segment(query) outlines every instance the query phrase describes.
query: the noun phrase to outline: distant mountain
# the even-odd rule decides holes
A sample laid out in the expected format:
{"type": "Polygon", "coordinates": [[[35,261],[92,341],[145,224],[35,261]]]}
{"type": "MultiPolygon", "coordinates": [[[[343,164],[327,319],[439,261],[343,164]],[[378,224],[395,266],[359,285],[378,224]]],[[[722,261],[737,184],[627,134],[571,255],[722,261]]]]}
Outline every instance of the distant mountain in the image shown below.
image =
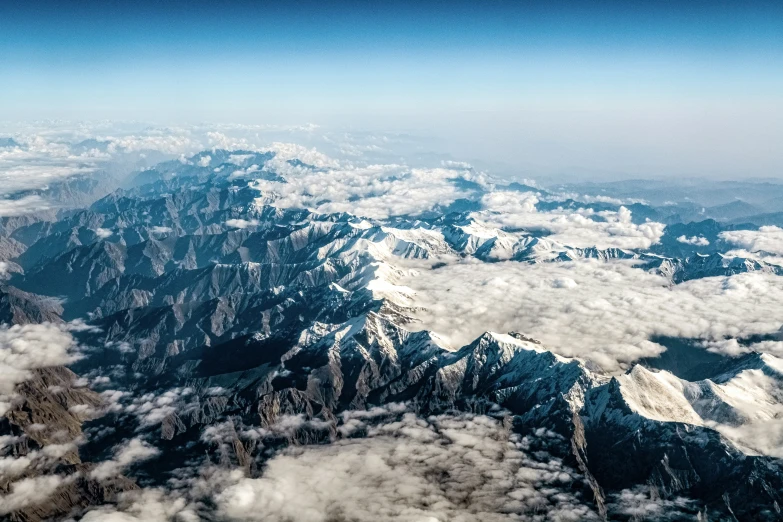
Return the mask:
{"type": "Polygon", "coordinates": [[[704,210],[706,216],[719,221],[730,221],[760,213],[762,209],[755,205],[750,204],[738,199],[732,202],[720,205],[709,207],[704,210]]]}
{"type": "Polygon", "coordinates": [[[751,223],[757,226],[774,226],[783,227],[783,212],[775,212],[771,213],[765,213],[746,216],[732,220],[732,223],[740,225],[746,223],[751,223]]]}
{"type": "Polygon", "coordinates": [[[9,148],[20,147],[21,145],[12,138],[8,137],[4,138],[0,136],[0,148],[9,148]]]}

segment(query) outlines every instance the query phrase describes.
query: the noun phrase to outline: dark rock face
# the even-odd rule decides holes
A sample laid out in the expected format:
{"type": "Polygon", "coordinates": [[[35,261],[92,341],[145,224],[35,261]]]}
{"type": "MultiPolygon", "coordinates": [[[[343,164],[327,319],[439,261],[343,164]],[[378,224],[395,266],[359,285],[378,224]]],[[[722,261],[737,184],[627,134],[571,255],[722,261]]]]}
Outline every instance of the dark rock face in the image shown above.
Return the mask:
{"type": "Polygon", "coordinates": [[[99,395],[86,387],[74,387],[77,375],[65,367],[50,367],[35,370],[31,378],[16,387],[19,398],[0,424],[0,434],[11,436],[17,441],[10,449],[10,456],[17,458],[29,457],[38,452],[61,447],[65,449],[52,452],[57,458],[47,464],[28,468],[20,475],[0,480],[0,492],[8,494],[14,481],[50,477],[55,478],[59,483],[45,501],[28,504],[7,514],[10,520],[33,522],[63,518],[86,507],[114,501],[119,493],[138,488],[135,482],[120,475],[107,480],[97,481],[89,475],[95,465],[81,460],[77,445],[71,445],[70,441],[78,440],[83,436],[82,425],[89,416],[81,412],[84,407],[98,408],[103,402],[99,395]]]}
{"type": "Polygon", "coordinates": [[[54,323],[60,322],[63,309],[60,303],[55,299],[25,292],[10,286],[0,288],[0,322],[10,324],[34,324],[48,322],[54,323]]]}
{"type": "MultiPolygon", "coordinates": [[[[477,241],[457,227],[468,215],[438,215],[427,219],[398,218],[393,226],[406,232],[418,227],[441,230],[444,240],[416,239],[344,214],[325,215],[254,205],[259,193],[243,183],[214,173],[233,153],[212,150],[208,167],[169,162],[138,174],[136,185],[92,200],[100,188],[86,184],[90,208],[53,216],[2,220],[0,259],[18,267],[0,292],[0,322],[19,325],[81,319],[88,323],[72,333],[85,348],[84,357],[70,367],[37,368],[30,379],[17,386],[18,399],[3,420],[1,432],[21,439],[10,451],[20,456],[55,443],[84,437],[84,444],[62,454],[55,470],[61,476],[71,476],[48,501],[11,512],[12,520],[33,521],[68,517],[86,507],[115,501],[117,493],[139,487],[121,474],[108,481],[91,480],[89,471],[118,443],[140,434],[154,440],[165,456],[137,472],[144,485],[163,486],[182,467],[202,459],[240,467],[253,475],[265,457],[262,444],[239,436],[243,428],[265,430],[277,445],[326,443],[338,437],[344,411],[400,404],[423,415],[459,411],[494,415],[519,434],[554,433],[549,451],[580,472],[598,510],[609,519],[628,520],[613,511],[611,497],[641,486],[660,499],[687,497],[695,504],[681,519],[709,520],[781,520],[783,471],[780,459],[746,454],[708,426],[646,418],[630,405],[617,382],[579,361],[554,355],[537,341],[518,333],[487,333],[458,350],[446,349],[434,334],[405,329],[412,318],[405,302],[379,296],[369,283],[388,271],[394,279],[393,257],[425,259],[443,252],[489,260],[502,240],[477,241]],[[216,445],[202,439],[203,430],[220,426],[229,432],[228,444],[216,445]],[[122,396],[113,399],[78,384],[81,374],[98,390],[120,390],[122,396]],[[299,422],[286,431],[275,431],[283,418],[299,422]]],[[[698,277],[772,269],[752,261],[726,262],[718,253],[672,260],[623,250],[587,248],[558,252],[549,262],[568,262],[576,258],[640,260],[643,267],[665,274],[675,283],[698,277]]],[[[530,245],[516,245],[515,262],[540,262],[531,253],[530,245]]],[[[700,379],[728,372],[722,361],[713,371],[699,367],[700,379]]],[[[272,156],[248,153],[262,167],[272,156]]]]}

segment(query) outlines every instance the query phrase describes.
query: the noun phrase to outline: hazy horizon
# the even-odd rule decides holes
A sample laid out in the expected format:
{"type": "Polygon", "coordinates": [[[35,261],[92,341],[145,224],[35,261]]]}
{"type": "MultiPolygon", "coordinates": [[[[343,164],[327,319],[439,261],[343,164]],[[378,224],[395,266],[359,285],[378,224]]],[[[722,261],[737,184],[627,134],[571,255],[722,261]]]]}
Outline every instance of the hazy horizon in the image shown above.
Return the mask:
{"type": "Polygon", "coordinates": [[[132,120],[184,126],[199,122],[286,125],[316,124],[336,132],[403,133],[433,141],[430,151],[536,176],[615,179],[649,177],[781,178],[783,170],[783,28],[783,5],[773,2],[656,2],[601,2],[587,6],[569,2],[439,2],[423,5],[404,1],[373,4],[346,1],[329,3],[213,2],[79,2],[7,2],[0,6],[0,51],[5,56],[0,94],[0,120],[132,120]]]}

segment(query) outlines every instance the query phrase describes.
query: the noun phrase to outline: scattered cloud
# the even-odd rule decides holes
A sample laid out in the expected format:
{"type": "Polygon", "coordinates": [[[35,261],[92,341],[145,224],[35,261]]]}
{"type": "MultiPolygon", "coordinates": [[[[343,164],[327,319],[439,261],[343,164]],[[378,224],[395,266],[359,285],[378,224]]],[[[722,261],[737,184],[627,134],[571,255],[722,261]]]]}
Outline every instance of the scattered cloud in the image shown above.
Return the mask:
{"type": "Polygon", "coordinates": [[[178,522],[196,522],[202,519],[197,516],[192,507],[188,505],[185,499],[177,496],[168,494],[164,490],[148,488],[124,493],[121,495],[117,506],[102,506],[88,511],[80,520],[84,522],[167,522],[176,520],[178,522]]]}
{"type": "Polygon", "coordinates": [[[571,486],[581,481],[580,476],[556,458],[539,454],[535,458],[526,452],[527,441],[509,433],[497,420],[479,416],[419,418],[407,413],[399,422],[385,423],[371,429],[367,438],[342,440],[330,445],[291,448],[270,460],[260,478],[240,478],[214,496],[220,515],[230,520],[303,520],[319,522],[336,519],[357,520],[448,520],[455,521],[599,520],[598,516],[587,503],[571,492],[571,486]]]}
{"type": "Polygon", "coordinates": [[[115,453],[112,459],[103,461],[90,471],[90,477],[99,480],[104,480],[118,475],[126,468],[137,462],[144,461],[159,455],[161,451],[139,438],[133,438],[115,449],[115,453]]]}
{"type": "Polygon", "coordinates": [[[233,228],[244,229],[250,227],[254,227],[259,225],[259,221],[252,219],[253,220],[237,219],[230,219],[226,221],[226,226],[233,228]]]}
{"type": "Polygon", "coordinates": [[[15,395],[16,385],[28,379],[31,375],[30,371],[34,369],[68,364],[78,359],[79,355],[76,349],[76,344],[66,325],[58,325],[47,323],[41,324],[17,325],[6,327],[0,327],[0,414],[4,414],[10,406],[10,402],[15,395]]]}
{"type": "Polygon", "coordinates": [[[97,228],[95,231],[96,235],[101,239],[105,239],[112,236],[113,235],[113,231],[109,229],[101,228],[97,228]]]}
{"type": "Polygon", "coordinates": [[[49,475],[44,475],[37,477],[27,478],[14,482],[10,484],[10,492],[4,495],[0,495],[0,515],[5,515],[32,505],[41,504],[47,501],[55,492],[58,488],[74,478],[73,476],[49,475]]]}
{"type": "Polygon", "coordinates": [[[340,162],[318,151],[314,148],[310,148],[294,143],[275,142],[264,148],[275,153],[275,157],[273,161],[273,165],[278,168],[283,167],[285,162],[292,160],[298,160],[306,164],[314,166],[318,168],[332,168],[336,169],[340,167],[340,162]]]}
{"type": "Polygon", "coordinates": [[[709,246],[710,243],[709,240],[702,236],[697,236],[687,237],[684,235],[682,235],[677,238],[677,241],[681,243],[688,244],[696,246],[709,246]]]}
{"type": "Polygon", "coordinates": [[[608,511],[613,515],[622,515],[633,520],[639,520],[660,522],[682,520],[683,515],[695,512],[694,503],[689,499],[682,497],[675,497],[671,499],[661,498],[657,491],[650,487],[640,487],[632,490],[628,489],[612,495],[609,499],[608,511]]]}
{"type": "Polygon", "coordinates": [[[160,226],[154,226],[149,229],[150,233],[157,234],[168,234],[174,231],[170,227],[160,226]]]}

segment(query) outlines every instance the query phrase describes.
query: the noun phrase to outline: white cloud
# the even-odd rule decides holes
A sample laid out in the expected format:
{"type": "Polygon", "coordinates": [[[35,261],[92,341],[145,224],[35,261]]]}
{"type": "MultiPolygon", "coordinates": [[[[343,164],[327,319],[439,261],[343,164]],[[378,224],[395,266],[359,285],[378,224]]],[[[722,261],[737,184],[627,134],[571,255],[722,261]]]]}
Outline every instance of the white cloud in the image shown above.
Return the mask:
{"type": "Polygon", "coordinates": [[[112,230],[103,228],[97,228],[95,231],[96,235],[101,239],[105,239],[112,236],[113,234],[112,230]]]}
{"type": "Polygon", "coordinates": [[[233,228],[244,229],[248,227],[254,227],[259,225],[259,222],[256,220],[234,219],[230,219],[226,221],[226,226],[233,228]]]}
{"type": "Polygon", "coordinates": [[[168,130],[161,130],[149,129],[147,134],[120,136],[100,136],[96,138],[100,141],[109,141],[108,149],[109,153],[114,154],[122,152],[126,153],[147,150],[154,150],[173,155],[186,154],[203,148],[202,144],[187,131],[182,130],[178,131],[172,129],[168,130]]]}
{"type": "Polygon", "coordinates": [[[693,502],[683,497],[675,497],[671,499],[660,498],[660,494],[651,487],[640,487],[632,490],[627,489],[613,495],[609,499],[609,510],[615,515],[624,515],[632,520],[648,520],[652,521],[659,520],[668,520],[665,515],[672,512],[677,512],[686,508],[693,509],[693,502]]]}
{"type": "Polygon", "coordinates": [[[0,415],[6,412],[15,394],[16,385],[29,378],[33,369],[67,364],[78,359],[75,341],[64,325],[56,325],[48,323],[41,324],[19,325],[0,328],[0,415]]]}
{"type": "Polygon", "coordinates": [[[99,480],[104,480],[115,476],[119,474],[126,468],[135,463],[155,457],[159,455],[161,451],[139,438],[133,438],[124,444],[116,448],[114,457],[109,460],[103,461],[90,471],[90,477],[99,480]]]}
{"type": "Polygon", "coordinates": [[[97,158],[92,155],[74,155],[67,144],[51,140],[39,135],[29,136],[24,141],[25,147],[11,148],[0,148],[0,190],[6,194],[24,190],[44,188],[53,182],[59,181],[75,175],[93,173],[104,158],[97,158]]]}
{"type": "Polygon", "coordinates": [[[737,444],[742,448],[750,451],[751,454],[758,454],[765,455],[777,458],[783,458],[783,418],[773,418],[758,422],[751,422],[737,426],[723,425],[715,426],[716,429],[733,442],[737,444]]]}
{"type": "Polygon", "coordinates": [[[53,204],[37,195],[30,195],[17,199],[0,199],[0,217],[18,216],[32,213],[41,212],[52,208],[53,204]]]}
{"type": "Polygon", "coordinates": [[[307,208],[322,213],[347,212],[363,217],[382,218],[395,215],[416,214],[431,209],[435,204],[447,205],[458,199],[470,195],[450,181],[458,176],[456,171],[442,168],[430,169],[419,169],[398,165],[373,165],[362,167],[349,166],[316,171],[298,168],[287,165],[275,170],[285,177],[286,183],[258,179],[253,185],[262,192],[259,203],[270,203],[279,207],[307,208]]]}
{"type": "Polygon", "coordinates": [[[209,166],[212,159],[210,155],[205,155],[200,158],[198,162],[198,165],[202,167],[207,167],[209,166]]]}
{"type": "Polygon", "coordinates": [[[135,396],[127,392],[118,390],[105,390],[101,394],[110,411],[126,413],[137,417],[141,428],[158,425],[168,417],[189,407],[189,400],[193,393],[193,388],[173,388],[159,394],[151,393],[135,396]]]}
{"type": "MultiPolygon", "coordinates": [[[[39,450],[32,450],[25,454],[20,456],[9,450],[6,446],[24,441],[27,437],[23,435],[18,437],[6,436],[0,436],[0,451],[10,454],[0,457],[0,480],[4,482],[11,482],[32,467],[38,471],[49,468],[58,463],[58,459],[76,450],[75,443],[49,444],[39,450]]],[[[45,425],[33,425],[25,426],[26,431],[36,431],[36,429],[46,429],[45,425]]]]}
{"type": "MultiPolygon", "coordinates": [[[[583,499],[577,491],[586,491],[580,474],[544,451],[532,451],[548,438],[559,437],[548,431],[524,438],[509,431],[499,420],[469,414],[423,418],[403,413],[403,404],[344,414],[344,420],[365,423],[367,438],[343,439],[329,445],[289,447],[267,461],[259,478],[249,478],[243,469],[228,469],[210,464],[192,469],[169,482],[170,490],[144,489],[121,494],[117,506],[104,506],[88,511],[82,520],[121,522],[187,522],[206,519],[248,521],[254,520],[320,522],[339,519],[362,521],[516,521],[557,522],[600,520],[589,499],[583,499]]],[[[215,430],[203,440],[221,442],[222,436],[215,430]]],[[[231,437],[236,433],[230,425],[231,437]]]]}
{"type": "Polygon", "coordinates": [[[549,233],[548,239],[570,246],[582,248],[591,247],[606,248],[645,249],[658,242],[664,233],[665,225],[654,222],[634,224],[631,218],[631,211],[624,207],[620,207],[617,212],[611,211],[595,212],[591,209],[581,209],[577,211],[562,209],[545,212],[537,211],[538,198],[535,194],[504,191],[486,193],[482,198],[482,204],[485,210],[473,213],[474,217],[492,226],[508,229],[523,229],[529,231],[543,231],[549,233]]]}
{"type": "Polygon", "coordinates": [[[719,237],[726,241],[752,253],[759,252],[779,256],[783,256],[783,229],[775,226],[762,226],[757,231],[751,230],[742,230],[721,232],[719,237]]]}
{"type": "Polygon", "coordinates": [[[65,477],[58,475],[46,475],[37,477],[29,478],[11,483],[9,493],[4,495],[0,495],[0,515],[4,515],[26,507],[46,502],[55,492],[60,486],[73,479],[70,477],[65,477]]]}
{"type": "Polygon", "coordinates": [[[768,340],[754,343],[747,347],[747,351],[755,351],[765,353],[769,353],[778,357],[783,357],[783,341],[777,340],[768,340]]]}
{"type": "Polygon", "coordinates": [[[248,150],[253,148],[245,138],[240,138],[228,135],[222,132],[214,131],[208,131],[206,134],[209,145],[213,148],[231,150],[239,149],[248,150]]]}
{"type": "Polygon", "coordinates": [[[526,453],[528,441],[509,434],[498,421],[479,416],[419,418],[407,413],[400,422],[386,423],[371,429],[368,438],[342,440],[330,445],[288,449],[268,462],[262,477],[254,479],[233,475],[233,482],[215,497],[220,515],[230,520],[292,520],[318,522],[333,520],[465,521],[558,520],[563,521],[600,520],[588,505],[568,490],[572,484],[582,479],[556,458],[548,457],[535,459],[526,453]]]}
{"type": "Polygon", "coordinates": [[[278,168],[284,166],[283,162],[290,160],[299,160],[306,164],[321,168],[340,168],[340,162],[324,154],[319,152],[314,148],[308,148],[299,144],[278,142],[275,142],[264,148],[275,153],[275,157],[272,161],[272,165],[278,168]]]}
{"type": "Polygon", "coordinates": [[[160,226],[154,226],[149,229],[150,233],[157,234],[167,234],[172,232],[173,231],[170,227],[160,226]]]}
{"type": "Polygon", "coordinates": [[[711,243],[706,238],[702,236],[697,236],[687,237],[684,235],[682,235],[677,238],[677,241],[681,243],[694,245],[697,246],[707,246],[711,243]]]}
{"type": "Polygon", "coordinates": [[[649,341],[652,336],[659,335],[720,340],[725,336],[734,337],[778,332],[783,322],[778,311],[783,309],[783,278],[761,273],[750,273],[694,280],[673,286],[663,278],[633,267],[625,262],[602,262],[590,260],[532,265],[510,262],[488,264],[468,260],[432,270],[423,266],[398,282],[416,290],[412,304],[424,308],[414,313],[421,323],[411,323],[411,327],[433,330],[456,345],[466,344],[485,331],[520,331],[539,339],[558,354],[591,359],[609,370],[617,370],[642,357],[656,356],[664,347],[649,341]]]}
{"type": "MultiPolygon", "coordinates": [[[[261,171],[261,170],[257,164],[253,164],[244,169],[238,169],[231,173],[228,177],[229,180],[233,180],[245,178],[253,178],[252,174],[261,171]]],[[[214,170],[218,173],[222,168],[222,166],[214,170]]]]}
{"type": "Polygon", "coordinates": [[[740,258],[772,265],[777,265],[783,267],[783,255],[769,253],[769,252],[757,250],[752,252],[744,249],[733,249],[725,252],[725,256],[729,258],[740,258]]]}
{"type": "Polygon", "coordinates": [[[231,154],[226,162],[239,166],[244,166],[246,162],[250,159],[254,157],[252,154],[231,154]]]}
{"type": "Polygon", "coordinates": [[[183,498],[167,494],[159,489],[142,489],[121,494],[118,506],[104,506],[90,510],[79,520],[83,522],[166,522],[174,520],[181,522],[196,522],[201,520],[183,498]]]}

